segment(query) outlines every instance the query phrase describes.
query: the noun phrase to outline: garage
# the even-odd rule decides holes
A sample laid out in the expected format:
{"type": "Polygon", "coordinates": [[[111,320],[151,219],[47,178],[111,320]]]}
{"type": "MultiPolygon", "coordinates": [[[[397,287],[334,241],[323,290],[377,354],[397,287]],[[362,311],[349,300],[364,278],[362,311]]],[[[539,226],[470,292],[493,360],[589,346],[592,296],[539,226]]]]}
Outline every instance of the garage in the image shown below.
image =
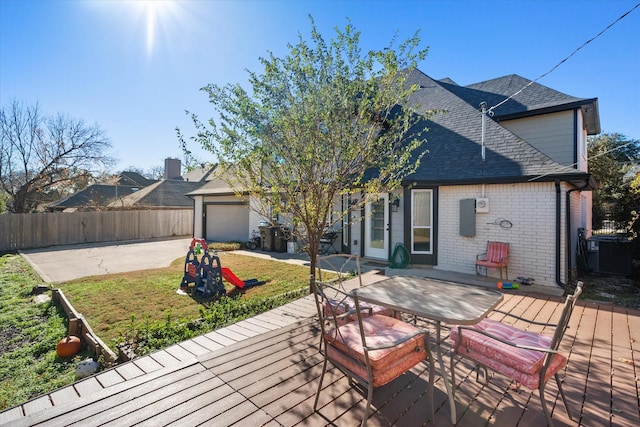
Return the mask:
{"type": "Polygon", "coordinates": [[[249,220],[249,210],[246,205],[240,202],[205,203],[205,234],[207,241],[217,241],[221,242],[232,241],[236,241],[243,242],[248,240],[249,220]]]}

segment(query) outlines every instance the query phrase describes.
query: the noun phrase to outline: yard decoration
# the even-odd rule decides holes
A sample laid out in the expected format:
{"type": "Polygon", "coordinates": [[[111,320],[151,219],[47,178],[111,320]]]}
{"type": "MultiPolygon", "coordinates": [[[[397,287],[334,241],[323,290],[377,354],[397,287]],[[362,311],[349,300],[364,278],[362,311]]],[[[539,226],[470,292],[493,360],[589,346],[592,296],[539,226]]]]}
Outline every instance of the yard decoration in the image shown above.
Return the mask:
{"type": "Polygon", "coordinates": [[[227,293],[222,281],[223,277],[228,282],[240,289],[245,289],[266,283],[256,279],[242,280],[237,277],[230,269],[222,267],[219,257],[216,256],[215,252],[209,250],[207,243],[204,239],[194,238],[191,243],[185,259],[184,273],[180,288],[177,292],[180,294],[185,294],[191,292],[195,295],[202,294],[203,297],[223,296],[227,293]],[[198,259],[200,252],[203,255],[198,259]]]}
{"type": "Polygon", "coordinates": [[[81,347],[81,341],[77,336],[69,335],[58,342],[56,349],[56,353],[58,357],[64,358],[71,357],[75,355],[80,351],[81,347]]]}
{"type": "Polygon", "coordinates": [[[97,372],[100,368],[100,364],[92,359],[88,358],[80,362],[77,366],[75,370],[75,374],[77,379],[85,378],[97,372]]]}

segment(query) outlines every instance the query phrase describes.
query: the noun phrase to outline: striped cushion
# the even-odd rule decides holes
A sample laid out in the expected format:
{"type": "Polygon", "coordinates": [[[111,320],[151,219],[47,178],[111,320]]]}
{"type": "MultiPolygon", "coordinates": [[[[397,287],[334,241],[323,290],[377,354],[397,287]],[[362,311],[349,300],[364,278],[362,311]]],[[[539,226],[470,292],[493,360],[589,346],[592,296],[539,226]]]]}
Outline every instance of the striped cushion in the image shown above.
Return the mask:
{"type": "MultiPolygon", "coordinates": [[[[373,386],[377,387],[387,383],[406,371],[427,357],[424,334],[420,334],[398,345],[388,348],[368,352],[374,379],[373,386]]],[[[348,368],[362,378],[367,379],[367,373],[358,322],[351,322],[334,329],[328,330],[324,337],[327,343],[327,356],[331,359],[348,368]]],[[[367,346],[376,346],[390,344],[414,332],[424,332],[412,325],[391,317],[379,315],[373,315],[362,320],[367,346]]]]}
{"type": "MultiPolygon", "coordinates": [[[[341,325],[357,319],[357,316],[355,312],[355,301],[349,297],[340,301],[333,299],[328,299],[323,302],[323,317],[331,317],[332,314],[339,315],[345,313],[348,307],[350,313],[349,318],[338,319],[339,324],[341,325]]],[[[368,316],[368,312],[366,310],[370,309],[372,314],[378,314],[393,317],[400,319],[400,313],[388,308],[381,306],[364,302],[359,302],[361,313],[364,317],[368,316]]]]}
{"type": "MultiPolygon", "coordinates": [[[[465,330],[463,330],[460,351],[464,356],[475,360],[503,374],[515,379],[531,389],[537,388],[539,383],[539,372],[542,367],[546,353],[540,351],[517,348],[492,339],[484,335],[465,330]]],[[[546,336],[522,330],[506,324],[489,319],[485,319],[472,327],[475,329],[484,331],[513,344],[546,348],[550,346],[551,338],[546,336]]],[[[556,354],[546,374],[545,380],[566,365],[566,358],[560,354],[556,354]]],[[[458,327],[452,327],[451,338],[455,348],[458,344],[459,336],[458,327]]]]}

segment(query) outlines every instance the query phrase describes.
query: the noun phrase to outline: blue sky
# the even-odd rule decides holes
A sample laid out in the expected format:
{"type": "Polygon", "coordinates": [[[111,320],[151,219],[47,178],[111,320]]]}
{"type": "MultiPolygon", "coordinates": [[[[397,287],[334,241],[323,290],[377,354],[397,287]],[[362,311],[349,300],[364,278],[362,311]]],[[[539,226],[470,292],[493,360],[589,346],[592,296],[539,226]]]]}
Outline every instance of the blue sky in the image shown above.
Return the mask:
{"type": "MultiPolygon", "coordinates": [[[[386,47],[395,34],[402,41],[419,29],[423,45],[430,47],[429,54],[418,68],[435,79],[449,77],[462,86],[510,74],[537,79],[637,4],[638,0],[578,0],[322,1],[140,1],[0,0],[0,104],[5,106],[14,99],[29,104],[37,103],[46,114],[63,113],[102,126],[113,145],[113,153],[119,162],[114,172],[133,166],[144,170],[163,165],[165,157],[183,157],[174,130],[178,125],[188,136],[194,130],[184,111],[189,110],[206,119],[213,115],[206,94],[198,89],[208,84],[247,83],[247,70],[260,71],[258,59],[269,51],[280,57],[287,53],[286,43],[296,43],[299,33],[308,38],[310,13],[326,40],[332,37],[334,27],[344,28],[347,16],[361,33],[361,47],[366,50],[386,47]]],[[[618,132],[634,139],[640,139],[640,6],[541,80],[537,82],[574,97],[599,98],[602,132],[618,132]]],[[[206,160],[214,160],[205,153],[198,153],[206,160]]]]}

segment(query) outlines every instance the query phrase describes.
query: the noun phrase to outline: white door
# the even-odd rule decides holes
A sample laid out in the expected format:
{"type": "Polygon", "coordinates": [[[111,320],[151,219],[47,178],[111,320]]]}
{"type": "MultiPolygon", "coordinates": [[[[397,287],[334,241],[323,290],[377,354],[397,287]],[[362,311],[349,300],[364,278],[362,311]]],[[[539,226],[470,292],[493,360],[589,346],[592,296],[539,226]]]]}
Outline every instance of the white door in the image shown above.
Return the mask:
{"type": "Polygon", "coordinates": [[[389,244],[388,239],[389,219],[388,198],[388,194],[379,194],[377,200],[369,203],[365,205],[365,256],[371,258],[384,259],[388,259],[388,250],[389,244]]]}

